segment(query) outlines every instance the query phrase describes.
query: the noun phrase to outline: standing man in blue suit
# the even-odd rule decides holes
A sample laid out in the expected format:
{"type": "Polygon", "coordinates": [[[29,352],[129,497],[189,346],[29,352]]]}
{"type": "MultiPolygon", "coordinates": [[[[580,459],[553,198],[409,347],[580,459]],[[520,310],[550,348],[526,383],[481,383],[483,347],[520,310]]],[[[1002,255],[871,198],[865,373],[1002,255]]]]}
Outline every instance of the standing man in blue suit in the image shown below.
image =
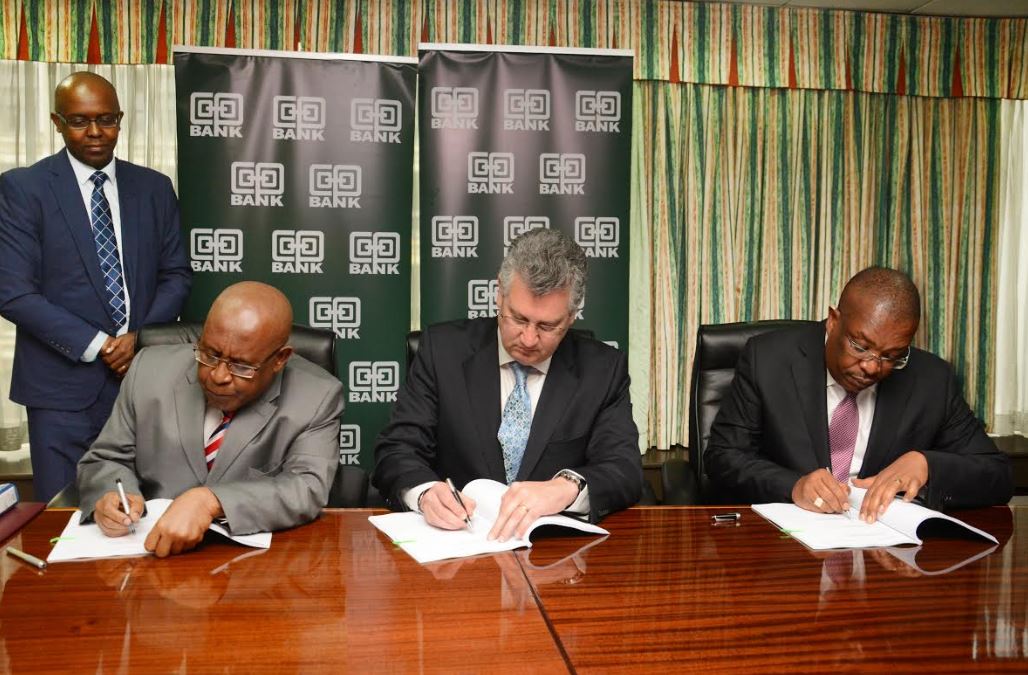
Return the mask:
{"type": "Polygon", "coordinates": [[[176,319],[189,292],[190,270],[181,242],[177,201],[170,180],[158,172],[113,158],[123,115],[113,84],[94,73],[74,72],[55,89],[53,121],[67,148],[26,168],[18,168],[0,175],[0,314],[18,327],[10,399],[27,407],[35,493],[38,500],[47,501],[76,477],[76,465],[108,418],[122,379],[133,357],[136,331],[143,325],[176,319]]]}

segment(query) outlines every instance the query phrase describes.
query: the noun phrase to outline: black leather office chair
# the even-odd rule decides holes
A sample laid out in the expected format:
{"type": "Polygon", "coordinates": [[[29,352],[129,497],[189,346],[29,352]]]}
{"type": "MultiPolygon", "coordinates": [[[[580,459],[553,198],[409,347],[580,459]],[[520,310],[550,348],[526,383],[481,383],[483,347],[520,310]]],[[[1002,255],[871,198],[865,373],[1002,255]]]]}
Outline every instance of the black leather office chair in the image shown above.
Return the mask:
{"type": "Polygon", "coordinates": [[[802,320],[769,320],[763,321],[700,325],[697,335],[690,388],[689,460],[668,460],[662,467],[662,483],[665,504],[711,504],[724,502],[724,497],[717,495],[704,471],[703,456],[708,443],[711,427],[734,377],[736,363],[743,347],[750,338],[767,332],[816,323],[802,320]]]}

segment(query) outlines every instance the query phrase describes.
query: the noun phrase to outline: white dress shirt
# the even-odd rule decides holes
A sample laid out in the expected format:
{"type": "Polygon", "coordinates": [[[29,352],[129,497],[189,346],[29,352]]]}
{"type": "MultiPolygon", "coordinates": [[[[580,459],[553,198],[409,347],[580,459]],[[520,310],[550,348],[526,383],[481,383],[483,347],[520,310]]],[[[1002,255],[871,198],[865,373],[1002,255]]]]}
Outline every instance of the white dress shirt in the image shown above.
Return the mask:
{"type": "MultiPolygon", "coordinates": [[[[131,307],[125,270],[121,221],[120,216],[120,205],[115,170],[115,161],[112,157],[111,162],[101,169],[108,177],[103,186],[104,193],[110,205],[113,226],[122,271],[126,321],[117,334],[119,336],[127,333],[131,307]]],[[[94,186],[91,177],[96,170],[78,160],[68,152],[68,157],[82,196],[87,215],[91,224],[91,202],[94,186]]],[[[105,332],[99,331],[80,357],[82,362],[91,362],[95,360],[108,336],[105,332]]]]}

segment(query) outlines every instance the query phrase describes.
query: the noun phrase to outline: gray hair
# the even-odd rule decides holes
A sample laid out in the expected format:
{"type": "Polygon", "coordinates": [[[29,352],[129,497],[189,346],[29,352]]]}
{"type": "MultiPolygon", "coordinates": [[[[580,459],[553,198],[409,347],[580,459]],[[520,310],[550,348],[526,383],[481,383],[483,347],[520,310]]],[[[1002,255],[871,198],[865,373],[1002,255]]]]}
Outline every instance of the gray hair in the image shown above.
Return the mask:
{"type": "Polygon", "coordinates": [[[532,294],[538,296],[565,289],[570,291],[569,311],[575,311],[584,303],[587,266],[586,256],[582,248],[562,231],[540,228],[523,233],[514,240],[506,257],[501,264],[498,275],[500,290],[504,297],[508,296],[515,272],[528,287],[532,294]]]}

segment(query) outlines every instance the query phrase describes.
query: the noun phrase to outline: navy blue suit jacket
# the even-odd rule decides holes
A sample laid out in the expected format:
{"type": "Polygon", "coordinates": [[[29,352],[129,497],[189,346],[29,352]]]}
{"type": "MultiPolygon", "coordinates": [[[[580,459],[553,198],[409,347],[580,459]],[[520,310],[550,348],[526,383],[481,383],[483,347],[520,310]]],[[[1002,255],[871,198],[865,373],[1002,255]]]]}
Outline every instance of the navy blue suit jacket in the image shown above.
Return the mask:
{"type": "MultiPolygon", "coordinates": [[[[10,399],[27,406],[61,410],[81,410],[95,401],[110,371],[100,358],[89,364],[78,360],[99,331],[115,334],[88,214],[65,149],[26,168],[17,168],[0,175],[0,313],[18,327],[10,399]]],[[[181,243],[177,201],[170,180],[159,172],[116,159],[125,280],[131,301],[130,331],[147,324],[174,320],[179,314],[190,288],[190,267],[181,243]]]]}

